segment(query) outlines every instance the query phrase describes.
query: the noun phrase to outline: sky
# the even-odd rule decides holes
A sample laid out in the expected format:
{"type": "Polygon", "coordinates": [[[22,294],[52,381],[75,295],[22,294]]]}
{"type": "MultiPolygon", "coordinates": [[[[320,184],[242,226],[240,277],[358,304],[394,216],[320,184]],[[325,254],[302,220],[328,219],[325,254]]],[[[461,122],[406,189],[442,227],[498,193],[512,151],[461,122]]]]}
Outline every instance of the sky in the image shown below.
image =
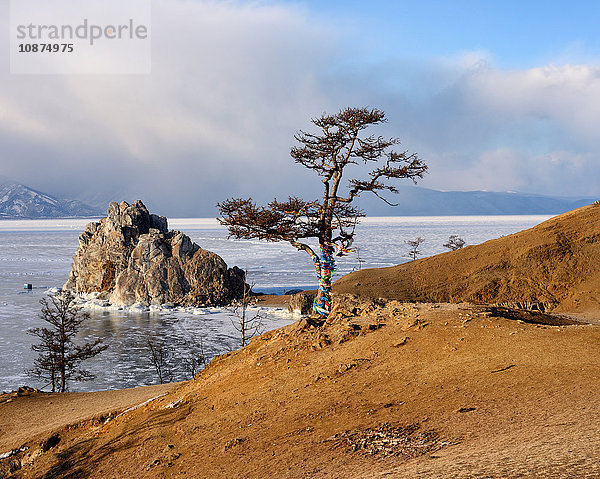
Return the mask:
{"type": "Polygon", "coordinates": [[[152,73],[133,75],[19,75],[10,73],[8,0],[0,0],[0,59],[0,175],[56,196],[97,203],[142,199],[152,212],[173,217],[216,216],[216,203],[230,197],[251,197],[260,203],[292,195],[311,198],[320,196],[320,181],[290,159],[289,152],[298,129],[312,131],[310,119],[349,106],[378,108],[385,111],[388,122],[371,133],[401,138],[401,148],[418,154],[430,168],[419,186],[442,190],[514,191],[561,196],[600,196],[600,135],[596,132],[600,111],[600,3],[583,1],[420,1],[287,0],[248,1],[152,0],[152,73]]]}

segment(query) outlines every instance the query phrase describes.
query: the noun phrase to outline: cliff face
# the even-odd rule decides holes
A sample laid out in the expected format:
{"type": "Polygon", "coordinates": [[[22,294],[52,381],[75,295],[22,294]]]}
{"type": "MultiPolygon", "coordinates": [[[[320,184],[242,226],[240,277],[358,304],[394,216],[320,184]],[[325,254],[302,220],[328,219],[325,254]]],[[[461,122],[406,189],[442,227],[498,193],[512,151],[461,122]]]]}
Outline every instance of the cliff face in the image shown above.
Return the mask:
{"type": "Polygon", "coordinates": [[[170,302],[185,305],[223,305],[240,296],[243,288],[244,274],[238,267],[228,268],[223,259],[214,253],[204,250],[179,231],[169,231],[166,217],[150,214],[142,202],[138,200],[131,205],[125,202],[110,204],[107,217],[87,225],[85,230],[79,237],[79,246],[73,258],[72,269],[64,288],[77,293],[100,292],[102,297],[117,305],[130,305],[134,303],[159,304],[170,302]]]}

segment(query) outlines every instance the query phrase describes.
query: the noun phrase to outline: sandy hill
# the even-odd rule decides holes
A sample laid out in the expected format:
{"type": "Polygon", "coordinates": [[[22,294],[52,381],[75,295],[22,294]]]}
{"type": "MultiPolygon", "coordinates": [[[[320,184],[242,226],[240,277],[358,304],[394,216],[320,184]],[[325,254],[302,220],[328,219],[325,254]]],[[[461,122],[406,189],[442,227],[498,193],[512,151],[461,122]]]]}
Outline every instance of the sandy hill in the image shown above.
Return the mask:
{"type": "MultiPolygon", "coordinates": [[[[16,397],[12,403],[0,404],[0,420],[21,407],[23,421],[3,430],[5,449],[23,449],[0,461],[0,477],[35,478],[166,478],[183,476],[197,478],[413,478],[600,477],[600,404],[597,400],[600,364],[600,328],[592,325],[553,326],[535,325],[494,317],[483,309],[453,305],[420,305],[392,302],[385,305],[367,304],[337,310],[322,328],[311,328],[299,323],[255,339],[245,348],[216,359],[195,380],[173,388],[171,392],[118,415],[104,415],[41,433],[26,413],[39,418],[44,411],[44,397],[16,397]],[[28,440],[20,439],[29,427],[33,432],[28,440]]],[[[67,397],[61,406],[66,416],[71,408],[67,397]]]]}
{"type": "Polygon", "coordinates": [[[399,265],[394,267],[362,270],[343,277],[334,284],[334,292],[349,293],[372,297],[382,297],[408,301],[493,303],[512,302],[524,302],[545,303],[546,308],[553,309],[558,312],[600,314],[600,206],[593,205],[580,208],[553,218],[533,228],[481,244],[399,265]]]}
{"type": "Polygon", "coordinates": [[[600,327],[536,313],[512,312],[480,305],[369,300],[365,296],[442,301],[508,302],[526,301],[547,303],[558,310],[593,313],[599,311],[600,207],[585,207],[552,219],[530,230],[454,252],[387,269],[360,271],[335,283],[338,292],[346,288],[364,296],[337,296],[337,303],[324,326],[311,328],[304,320],[254,339],[248,346],[215,359],[195,380],[175,386],[166,394],[122,411],[114,411],[115,404],[129,405],[131,398],[92,396],[85,413],[74,402],[78,396],[64,396],[56,405],[54,396],[36,394],[0,399],[0,478],[166,478],[183,476],[198,478],[413,478],[600,477],[600,354],[600,327]],[[52,403],[52,419],[40,423],[52,403]]]}

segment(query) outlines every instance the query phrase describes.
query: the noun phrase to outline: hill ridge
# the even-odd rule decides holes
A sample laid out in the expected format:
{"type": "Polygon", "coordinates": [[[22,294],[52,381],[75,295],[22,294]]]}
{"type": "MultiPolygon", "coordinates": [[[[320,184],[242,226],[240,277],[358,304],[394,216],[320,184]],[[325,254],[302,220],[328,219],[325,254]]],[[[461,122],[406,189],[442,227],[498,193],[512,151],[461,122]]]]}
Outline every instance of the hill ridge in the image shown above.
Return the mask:
{"type": "Polygon", "coordinates": [[[493,303],[514,302],[547,303],[556,312],[594,314],[600,311],[600,206],[590,205],[554,217],[530,229],[480,244],[387,268],[367,269],[351,273],[338,280],[333,287],[334,292],[357,294],[372,297],[382,297],[404,301],[493,303]]]}
{"type": "Polygon", "coordinates": [[[39,219],[73,217],[85,217],[96,216],[100,213],[97,209],[86,204],[78,200],[66,199],[60,199],[46,193],[34,189],[19,183],[8,181],[0,184],[0,219],[39,219]]]}

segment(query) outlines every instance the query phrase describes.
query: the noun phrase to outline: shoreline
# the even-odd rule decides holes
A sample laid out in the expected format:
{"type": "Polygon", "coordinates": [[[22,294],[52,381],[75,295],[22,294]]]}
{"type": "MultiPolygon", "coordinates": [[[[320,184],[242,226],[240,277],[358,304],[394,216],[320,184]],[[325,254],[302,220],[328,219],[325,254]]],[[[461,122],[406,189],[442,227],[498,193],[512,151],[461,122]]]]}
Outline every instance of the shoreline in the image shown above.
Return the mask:
{"type": "MultiPolygon", "coordinates": [[[[227,306],[182,306],[169,303],[148,305],[140,303],[135,303],[131,305],[125,305],[111,304],[108,300],[99,298],[100,293],[95,292],[91,293],[81,293],[75,294],[74,301],[75,305],[87,311],[123,312],[130,313],[184,313],[194,315],[203,315],[207,311],[211,312],[229,307],[227,306]]],[[[286,308],[292,295],[287,295],[265,294],[255,294],[256,304],[249,307],[265,307],[281,309],[286,308]]],[[[46,294],[53,294],[59,292],[60,288],[50,288],[45,291],[46,294]]]]}
{"type": "MultiPolygon", "coordinates": [[[[36,430],[29,415],[44,414],[47,404],[21,398],[7,404],[21,414],[18,431],[29,442],[11,445],[14,457],[0,461],[0,477],[7,468],[23,469],[17,477],[45,477],[52,471],[93,478],[140,476],[154,478],[187,475],[195,477],[321,477],[326,478],[413,477],[600,477],[599,453],[600,405],[596,399],[600,387],[599,324],[580,324],[565,318],[572,313],[598,315],[597,210],[586,206],[528,230],[479,245],[393,267],[353,272],[334,283],[333,294],[345,294],[318,328],[303,319],[253,338],[246,346],[216,357],[192,380],[170,388],[165,395],[155,395],[107,421],[55,424],[52,437],[32,436],[36,430]],[[510,310],[515,298],[529,298],[539,311],[510,310]]],[[[281,306],[288,297],[259,295],[259,307],[281,306]]],[[[64,413],[71,420],[69,398],[65,396],[64,413]]],[[[106,407],[101,393],[88,393],[106,407]]],[[[7,409],[0,403],[0,418],[7,409]]]]}

